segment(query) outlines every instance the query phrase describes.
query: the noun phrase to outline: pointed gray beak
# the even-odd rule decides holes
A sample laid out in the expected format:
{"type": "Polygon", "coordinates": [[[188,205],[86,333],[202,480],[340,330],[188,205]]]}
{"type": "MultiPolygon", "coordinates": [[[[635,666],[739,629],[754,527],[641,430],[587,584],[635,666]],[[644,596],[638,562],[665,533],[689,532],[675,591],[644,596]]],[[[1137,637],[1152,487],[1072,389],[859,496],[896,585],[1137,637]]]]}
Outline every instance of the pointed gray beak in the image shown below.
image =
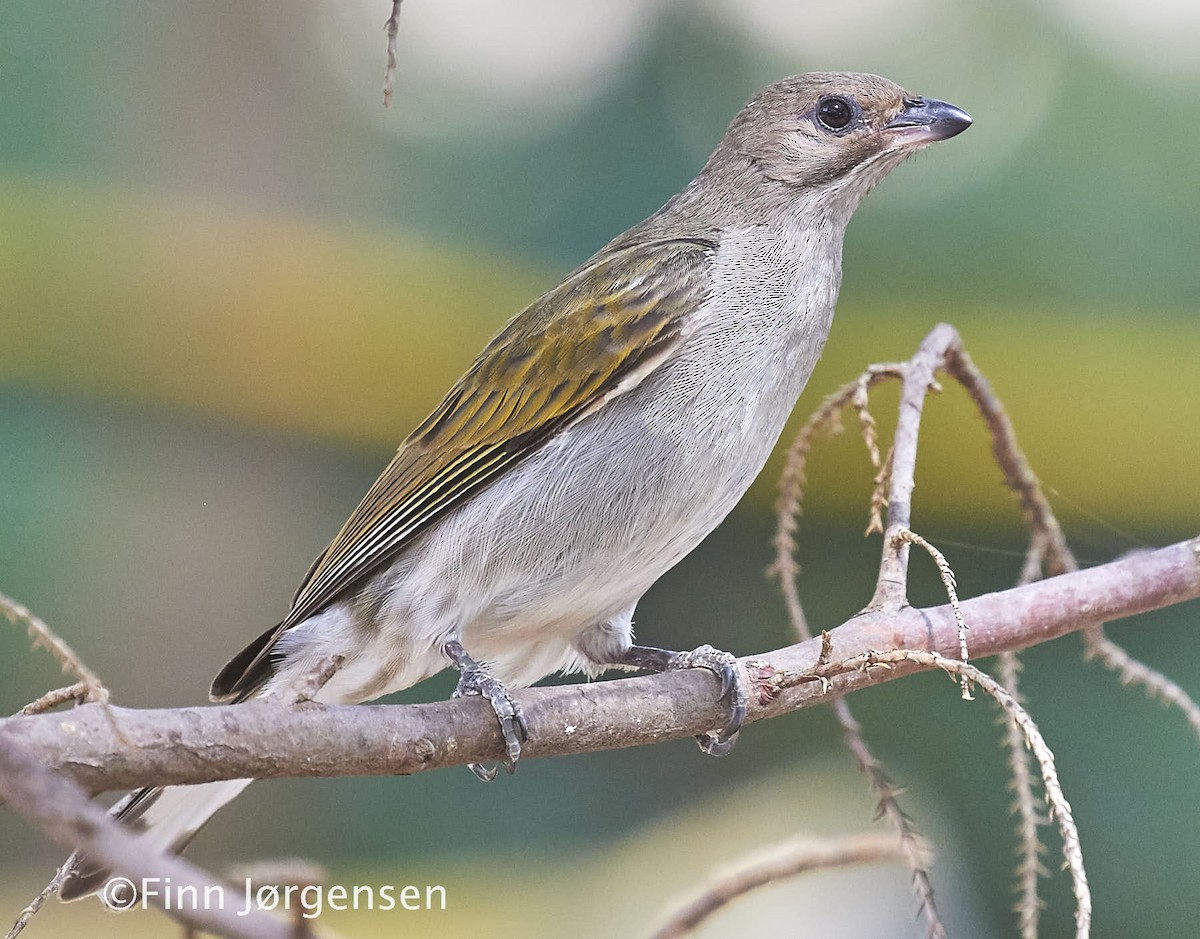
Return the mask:
{"type": "Polygon", "coordinates": [[[972,125],[972,119],[965,111],[949,103],[934,99],[917,98],[904,100],[905,108],[883,127],[885,131],[899,138],[904,144],[921,145],[947,139],[960,133],[972,125]]]}

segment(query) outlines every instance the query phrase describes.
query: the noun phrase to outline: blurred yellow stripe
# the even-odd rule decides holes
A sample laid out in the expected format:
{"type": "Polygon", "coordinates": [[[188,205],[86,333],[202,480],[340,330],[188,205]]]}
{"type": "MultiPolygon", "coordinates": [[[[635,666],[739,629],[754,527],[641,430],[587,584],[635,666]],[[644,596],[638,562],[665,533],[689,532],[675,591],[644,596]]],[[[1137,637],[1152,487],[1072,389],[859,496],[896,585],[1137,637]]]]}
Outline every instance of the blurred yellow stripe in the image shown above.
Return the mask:
{"type": "MultiPolygon", "coordinates": [[[[394,445],[422,419],[499,325],[557,279],[520,261],[475,255],[390,231],[365,231],[301,220],[269,218],[188,199],[130,194],[9,178],[0,182],[0,377],[78,392],[141,400],[361,443],[394,445]]],[[[1195,321],[1142,310],[1103,311],[958,308],[949,301],[922,306],[882,299],[869,305],[843,303],[824,357],[801,403],[800,414],[870,361],[906,358],[934,322],[953,321],[1010,412],[1039,475],[1069,499],[1116,524],[1164,525],[1187,531],[1200,527],[1200,331],[1195,321]]],[[[1017,514],[990,464],[986,436],[972,418],[964,395],[951,389],[927,408],[914,520],[980,522],[1017,514]]],[[[812,510],[864,514],[871,475],[860,443],[852,439],[821,447],[811,467],[812,510]]],[[[763,505],[772,498],[779,457],[751,493],[763,505]]],[[[878,393],[876,415],[885,430],[893,419],[894,393],[878,393]]],[[[849,257],[846,277],[869,289],[864,265],[849,257]]]]}
{"type": "Polygon", "coordinates": [[[193,201],[7,180],[0,183],[0,309],[2,374],[56,387],[161,402],[250,421],[360,441],[397,441],[434,404],[489,336],[553,279],[514,262],[474,256],[385,231],[368,231],[240,213],[193,201]]]}

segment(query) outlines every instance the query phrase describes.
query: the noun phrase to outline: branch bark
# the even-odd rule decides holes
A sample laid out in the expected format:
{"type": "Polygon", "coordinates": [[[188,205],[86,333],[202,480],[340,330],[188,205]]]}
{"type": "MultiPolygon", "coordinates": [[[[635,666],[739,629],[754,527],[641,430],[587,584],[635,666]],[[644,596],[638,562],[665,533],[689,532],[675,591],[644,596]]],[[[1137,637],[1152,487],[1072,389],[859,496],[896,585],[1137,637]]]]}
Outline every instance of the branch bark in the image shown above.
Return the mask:
{"type": "MultiPolygon", "coordinates": [[[[505,750],[489,705],[477,698],[404,706],[283,706],[264,700],[229,706],[140,711],[88,704],[63,713],[11,717],[0,721],[0,750],[18,748],[49,771],[66,774],[92,793],[146,785],[187,784],[234,778],[317,777],[408,774],[441,767],[502,759],[505,750]]],[[[1131,554],[1110,563],[963,601],[974,658],[1025,648],[1085,628],[1200,597],[1200,541],[1199,537],[1167,547],[1131,554]]],[[[724,719],[716,678],[703,669],[577,685],[527,689],[514,693],[531,726],[525,759],[642,745],[698,734],[724,719]]],[[[780,689],[769,681],[771,674],[802,674],[818,663],[821,641],[817,638],[741,660],[758,682],[760,693],[750,704],[748,722],[771,718],[918,670],[912,663],[837,676],[827,684],[811,682],[780,689]]],[[[863,612],[831,632],[833,658],[844,659],[870,651],[901,649],[936,652],[951,659],[959,655],[958,629],[949,605],[934,608],[863,612]]]]}

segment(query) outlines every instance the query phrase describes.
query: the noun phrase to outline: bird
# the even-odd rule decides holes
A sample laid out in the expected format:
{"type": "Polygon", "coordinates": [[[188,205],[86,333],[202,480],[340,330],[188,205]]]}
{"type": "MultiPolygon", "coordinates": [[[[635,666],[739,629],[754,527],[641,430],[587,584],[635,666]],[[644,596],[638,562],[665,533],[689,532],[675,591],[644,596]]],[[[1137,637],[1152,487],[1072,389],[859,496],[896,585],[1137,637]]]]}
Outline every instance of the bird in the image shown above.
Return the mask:
{"type": "MultiPolygon", "coordinates": [[[[413,685],[451,665],[461,672],[455,695],[482,694],[493,704],[512,771],[528,729],[509,692],[558,671],[596,675],[610,668],[661,670],[700,666],[718,673],[730,714],[726,725],[699,738],[702,748],[719,756],[732,747],[745,711],[746,677],[732,656],[708,646],[681,653],[633,643],[633,617],[639,598],[722,522],[763,467],[821,353],[831,327],[841,276],[844,231],[860,200],[911,153],[966,130],[972,118],[951,103],[915,95],[879,75],[819,71],[786,78],[758,91],[737,114],[699,173],[656,212],[612,240],[506,324],[431,413],[405,440],[360,504],[308,571],[285,617],[230,660],[211,684],[215,702],[281,696],[335,654],[344,662],[314,697],[324,703],[360,703],[413,685]]],[[[112,810],[154,849],[176,852],[251,780],[228,780],[192,786],[148,787],[123,798],[112,810]]],[[[59,897],[69,901],[97,891],[109,875],[103,866],[78,853],[66,862],[59,897]]],[[[472,765],[479,777],[490,780],[496,770],[472,765]]]]}

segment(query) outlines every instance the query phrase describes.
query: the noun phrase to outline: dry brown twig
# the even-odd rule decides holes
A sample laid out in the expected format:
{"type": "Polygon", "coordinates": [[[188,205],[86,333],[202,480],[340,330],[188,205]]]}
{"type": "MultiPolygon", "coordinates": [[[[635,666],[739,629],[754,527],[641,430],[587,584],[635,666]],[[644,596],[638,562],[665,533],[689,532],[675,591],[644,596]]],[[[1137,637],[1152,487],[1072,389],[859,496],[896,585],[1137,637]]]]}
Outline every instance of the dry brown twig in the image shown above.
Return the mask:
{"type": "MultiPolygon", "coordinates": [[[[937,567],[953,611],[958,633],[960,660],[966,663],[969,659],[967,640],[968,626],[963,616],[954,573],[942,552],[921,536],[907,529],[901,529],[894,535],[897,539],[922,548],[928,553],[937,567]]],[[[973,700],[968,677],[962,676],[961,681],[961,698],[966,701],[973,700]]]]}
{"type": "Polygon", "coordinates": [[[904,364],[897,423],[891,451],[887,522],[884,531],[882,556],[875,594],[867,608],[871,610],[895,610],[907,605],[907,573],[910,542],[899,536],[901,532],[912,529],[911,516],[920,423],[925,400],[929,392],[942,390],[934,377],[943,364],[947,347],[958,342],[957,332],[946,324],[939,324],[925,338],[912,358],[904,364]]]}
{"type": "MultiPolygon", "coordinates": [[[[1031,583],[1047,573],[1055,575],[1080,569],[1037,476],[1017,442],[1011,420],[961,343],[949,347],[945,369],[968,391],[991,433],[993,453],[1008,485],[1017,496],[1030,531],[1031,542],[1018,585],[1031,583]]],[[[1122,684],[1139,684],[1151,697],[1181,710],[1196,736],[1200,740],[1200,707],[1174,680],[1130,656],[1124,649],[1106,636],[1103,622],[1097,622],[1083,631],[1086,659],[1097,658],[1105,667],[1117,673],[1122,684]]],[[[1021,899],[1018,905],[1023,939],[1036,936],[1040,907],[1035,884],[1042,869],[1037,828],[1040,819],[1032,808],[1033,796],[1022,789],[1020,764],[1027,763],[1026,755],[1012,750],[1012,733],[1009,729],[1010,764],[1013,769],[1017,811],[1020,817],[1021,858],[1018,868],[1021,899]]],[[[1016,663],[1006,661],[1001,665],[1016,687],[1016,663]]]]}
{"type": "Polygon", "coordinates": [[[55,689],[25,707],[45,709],[72,699],[78,699],[81,693],[83,700],[104,704],[109,700],[109,692],[101,680],[82,660],[47,624],[25,607],[5,595],[0,594],[0,611],[15,625],[23,625],[33,640],[33,648],[45,648],[58,662],[63,672],[73,674],[83,687],[82,692],[76,690],[78,686],[74,685],[66,689],[55,689]],[[69,696],[63,697],[69,691],[74,692],[69,696]]]}
{"type": "MultiPolygon", "coordinates": [[[[1076,900],[1076,939],[1085,939],[1089,935],[1092,909],[1090,891],[1082,858],[1082,851],[1071,808],[1061,788],[1053,755],[1036,724],[1016,699],[996,680],[971,664],[929,652],[910,650],[895,650],[888,652],[866,652],[840,661],[821,664],[801,673],[775,675],[776,684],[782,688],[810,682],[826,683],[838,676],[862,670],[889,669],[898,663],[907,662],[938,668],[959,679],[966,678],[994,699],[1007,717],[1020,731],[1024,742],[1038,763],[1046,796],[1062,838],[1065,867],[1069,871],[1076,900]]],[[[848,850],[836,861],[825,855],[804,856],[802,863],[772,863],[756,856],[738,862],[732,872],[717,879],[671,918],[666,926],[655,934],[655,939],[684,935],[719,908],[746,892],[774,881],[820,867],[864,861],[853,850],[848,850]]],[[[892,857],[905,857],[906,847],[887,838],[892,857]]],[[[783,851],[783,856],[795,859],[800,856],[783,851]]],[[[781,851],[782,846],[777,846],[769,852],[781,851]]],[[[919,867],[926,868],[923,858],[919,867]]]]}
{"type": "Polygon", "coordinates": [[[671,913],[667,921],[653,933],[651,939],[676,939],[691,932],[705,920],[733,900],[755,889],[815,870],[903,859],[900,845],[892,838],[873,833],[865,833],[827,841],[797,836],[741,858],[725,869],[715,872],[710,882],[671,913]]]}
{"type": "Polygon", "coordinates": [[[1179,684],[1162,673],[1131,656],[1123,647],[1109,638],[1101,625],[1083,632],[1085,647],[1085,658],[1097,660],[1107,668],[1115,672],[1122,685],[1138,685],[1152,698],[1181,711],[1192,730],[1200,741],[1200,707],[1179,684]]]}
{"type": "Polygon", "coordinates": [[[51,690],[23,707],[17,713],[21,715],[29,715],[42,713],[55,708],[69,701],[82,703],[88,700],[91,689],[87,683],[81,681],[71,685],[51,690]]]}
{"type": "MultiPolygon", "coordinates": [[[[1042,567],[1051,575],[1079,570],[1079,565],[1070,549],[1041,484],[1017,442],[1012,423],[987,382],[959,341],[949,348],[945,368],[971,395],[992,434],[993,452],[1008,485],[1017,495],[1031,533],[1033,543],[1026,567],[1036,565],[1036,573],[1027,577],[1024,572],[1020,582],[1027,583],[1040,576],[1042,567]]],[[[1098,623],[1083,631],[1086,658],[1095,659],[1117,674],[1121,683],[1139,685],[1151,697],[1180,710],[1195,734],[1200,740],[1200,707],[1179,684],[1160,672],[1137,660],[1105,634],[1103,623],[1098,623]]]]}
{"type": "Polygon", "coordinates": [[[383,88],[383,104],[385,108],[390,108],[394,89],[394,80],[398,65],[397,54],[397,44],[399,25],[399,20],[402,0],[393,0],[391,13],[384,27],[387,38],[386,53],[386,64],[383,88]]]}
{"type": "Polygon", "coordinates": [[[885,818],[896,834],[896,844],[901,858],[909,869],[913,891],[917,898],[920,912],[925,919],[927,936],[931,939],[945,939],[947,932],[936,907],[930,870],[931,858],[927,845],[900,804],[899,797],[902,791],[889,778],[882,764],[874,755],[861,731],[861,727],[843,697],[833,701],[833,711],[842,729],[844,741],[854,756],[858,770],[865,775],[877,799],[876,817],[885,818]]]}
{"type": "Polygon", "coordinates": [[[887,668],[901,662],[910,662],[938,668],[954,676],[965,677],[989,694],[1021,730],[1026,744],[1038,762],[1047,801],[1058,826],[1062,840],[1065,865],[1071,875],[1076,902],[1076,939],[1085,939],[1089,935],[1091,916],[1091,901],[1078,833],[1070,806],[1061,788],[1052,753],[1036,724],[1024,709],[999,682],[971,664],[930,652],[901,649],[885,652],[868,652],[810,670],[807,674],[796,674],[780,677],[779,684],[785,687],[793,682],[827,681],[840,674],[859,669],[887,668]]]}
{"type": "MultiPolygon", "coordinates": [[[[900,586],[907,578],[907,556],[902,541],[924,546],[940,569],[958,624],[961,661],[967,662],[966,626],[957,597],[952,573],[940,553],[910,532],[909,521],[919,419],[926,389],[941,390],[934,376],[943,369],[967,389],[991,433],[994,455],[1008,484],[1016,493],[1034,537],[1022,577],[1032,581],[1039,570],[1043,550],[1054,550],[1058,558],[1070,557],[1064,535],[1044,497],[1032,468],[1017,444],[1014,429],[1004,409],[966,351],[956,331],[942,323],[929,334],[911,362],[913,369],[905,375],[893,470],[901,479],[899,490],[893,487],[893,512],[889,513],[888,533],[893,539],[891,551],[886,537],[874,605],[885,608],[905,598],[900,586]],[[905,414],[911,419],[904,427],[905,414]]],[[[1029,736],[1008,709],[1011,781],[1016,792],[1021,858],[1018,869],[1019,900],[1018,913],[1024,938],[1036,937],[1040,905],[1037,888],[1041,846],[1037,830],[1037,814],[1033,804],[1032,779],[1021,741],[1029,736]]],[[[1085,909],[1086,881],[1083,877],[1081,853],[1071,856],[1071,846],[1064,841],[1064,851],[1069,867],[1078,861],[1079,873],[1072,872],[1076,887],[1077,921],[1085,936],[1090,913],[1085,909]]],[[[1014,656],[1001,664],[1015,697],[1017,664],[1014,656]]],[[[960,675],[963,698],[969,697],[968,677],[960,675]]]]}
{"type": "MultiPolygon", "coordinates": [[[[1022,939],[1037,939],[1042,905],[1038,885],[1039,877],[1050,876],[1040,860],[1044,850],[1038,829],[1047,822],[1038,810],[1033,775],[1030,764],[1031,757],[1019,727],[1007,714],[1002,714],[1001,720],[1005,729],[1004,739],[1014,800],[1010,809],[1018,818],[1018,861],[1015,871],[1018,898],[1015,908],[1022,939]]],[[[1031,583],[1041,578],[1047,541],[1044,531],[1033,530],[1017,586],[1031,583]]],[[[997,677],[1015,701],[1024,706],[1019,687],[1019,678],[1022,666],[1019,655],[1014,652],[1002,652],[997,658],[997,677]]]]}
{"type": "MultiPolygon", "coordinates": [[[[1018,817],[1018,862],[1016,870],[1018,900],[1015,906],[1022,939],[1037,939],[1042,903],[1039,896],[1038,878],[1049,875],[1040,861],[1044,848],[1039,835],[1039,827],[1045,823],[1042,814],[1038,811],[1033,777],[1029,764],[1030,754],[1019,725],[1004,711],[1001,718],[1005,728],[1005,744],[1007,752],[1011,787],[1015,797],[1010,810],[1018,817]]],[[[1019,694],[1020,657],[1016,653],[1006,652],[998,655],[997,674],[998,680],[1015,701],[1022,704],[1019,694]]]]}
{"type": "Polygon", "coordinates": [[[4,939],[16,939],[29,923],[33,916],[37,914],[48,898],[56,894],[67,873],[65,866],[59,868],[48,884],[21,910],[9,931],[4,939]]]}
{"type": "MultiPolygon", "coordinates": [[[[967,631],[952,570],[942,554],[909,528],[920,418],[927,392],[941,390],[935,374],[943,368],[967,388],[993,435],[993,450],[1009,484],[1016,491],[1034,534],[1023,583],[1040,574],[1042,553],[1048,546],[1069,557],[1062,533],[1039,488],[1035,475],[1016,443],[1015,434],[1007,415],[951,327],[939,324],[908,363],[874,367],[835,393],[803,428],[790,450],[781,485],[774,571],[778,575],[790,617],[801,635],[807,632],[796,587],[795,532],[804,479],[804,465],[816,430],[836,426],[834,415],[850,403],[855,407],[876,474],[871,495],[869,533],[884,530],[879,514],[884,505],[891,506],[873,609],[889,609],[906,603],[907,545],[915,544],[927,550],[939,569],[957,623],[960,661],[968,662],[967,631]],[[875,425],[867,409],[867,394],[871,377],[900,377],[903,383],[895,443],[881,466],[875,425]]],[[[1027,755],[1009,751],[1021,823],[1022,861],[1018,873],[1022,896],[1019,906],[1023,936],[1037,935],[1039,844],[1027,755]]],[[[840,700],[837,709],[849,745],[880,796],[881,812],[892,818],[903,839],[910,829],[883,774],[871,758],[849,708],[840,700]]],[[[927,872],[914,860],[914,881],[924,909],[931,914],[930,935],[945,934],[933,908],[927,872]]],[[[1015,692],[1017,660],[1007,653],[1001,665],[1015,692]]],[[[1009,717],[1009,745],[1021,747],[1020,727],[1009,717]]],[[[960,675],[962,697],[970,700],[969,677],[960,675]]]]}
{"type": "MultiPolygon", "coordinates": [[[[787,451],[779,483],[779,495],[776,502],[777,530],[774,538],[775,558],[767,574],[776,577],[783,593],[789,617],[800,636],[811,636],[795,586],[798,570],[795,539],[806,480],[807,459],[813,444],[819,436],[839,433],[842,429],[840,414],[845,407],[853,406],[858,416],[863,437],[873,467],[884,473],[877,442],[876,424],[868,408],[869,389],[882,381],[902,377],[904,367],[903,363],[883,363],[870,366],[862,374],[827,397],[799,431],[787,451]]],[[[881,497],[877,508],[872,498],[872,521],[886,500],[881,497]]]]}
{"type": "MultiPolygon", "coordinates": [[[[842,429],[840,414],[845,407],[854,407],[871,465],[876,469],[870,503],[867,534],[883,530],[881,513],[888,503],[886,488],[891,481],[892,450],[882,461],[878,444],[877,425],[869,409],[869,390],[883,380],[904,378],[904,363],[886,363],[873,365],[829,396],[803,426],[789,448],[780,480],[777,504],[776,557],[768,573],[776,575],[794,632],[801,640],[812,637],[798,594],[795,532],[802,505],[808,455],[818,435],[839,433],[842,429]]],[[[834,700],[833,711],[858,768],[867,779],[877,799],[877,816],[885,818],[895,831],[901,856],[910,870],[913,888],[926,923],[928,939],[945,939],[947,933],[938,913],[924,843],[898,801],[899,792],[861,734],[861,727],[844,697],[834,700]]],[[[829,633],[823,632],[820,665],[829,659],[829,633]]]]}
{"type": "MultiPolygon", "coordinates": [[[[1010,419],[952,328],[941,324],[924,341],[914,358],[898,368],[903,381],[897,436],[887,460],[879,465],[874,425],[861,420],[870,370],[832,396],[801,432],[791,450],[781,489],[774,572],[778,574],[792,621],[804,624],[795,585],[794,534],[806,459],[814,430],[836,425],[827,412],[853,403],[859,412],[867,445],[877,472],[872,493],[869,531],[878,530],[877,513],[884,503],[882,488],[887,480],[889,516],[876,594],[869,609],[894,609],[906,602],[908,543],[924,546],[938,565],[958,622],[961,660],[967,661],[966,627],[956,595],[953,576],[943,556],[909,529],[917,436],[922,406],[928,390],[941,391],[935,374],[942,369],[967,390],[991,434],[993,453],[1008,485],[1015,492],[1031,533],[1031,545],[1020,582],[1025,585],[1040,577],[1044,566],[1053,574],[1079,570],[1038,479],[1018,445],[1010,419]]],[[[1040,905],[1037,892],[1041,848],[1037,828],[1040,820],[1033,803],[1032,780],[1016,724],[1009,719],[1008,743],[1020,826],[1021,860],[1017,871],[1021,897],[1018,907],[1023,938],[1036,936],[1040,905]]],[[[1084,630],[1086,654],[1118,673],[1122,683],[1139,683],[1151,696],[1179,708],[1200,738],[1200,708],[1177,683],[1135,659],[1105,636],[1101,620],[1084,630]]],[[[1015,695],[1019,662],[1007,652],[999,665],[1015,695]]],[[[961,679],[964,697],[969,695],[966,677],[961,679]]],[[[882,366],[883,373],[894,374],[895,366],[882,366]]]]}

